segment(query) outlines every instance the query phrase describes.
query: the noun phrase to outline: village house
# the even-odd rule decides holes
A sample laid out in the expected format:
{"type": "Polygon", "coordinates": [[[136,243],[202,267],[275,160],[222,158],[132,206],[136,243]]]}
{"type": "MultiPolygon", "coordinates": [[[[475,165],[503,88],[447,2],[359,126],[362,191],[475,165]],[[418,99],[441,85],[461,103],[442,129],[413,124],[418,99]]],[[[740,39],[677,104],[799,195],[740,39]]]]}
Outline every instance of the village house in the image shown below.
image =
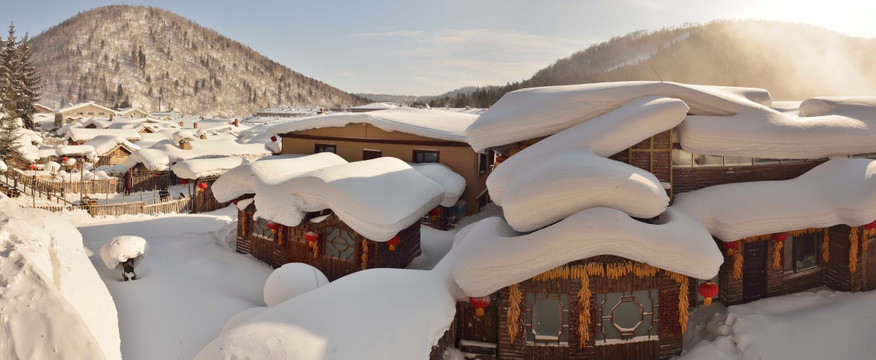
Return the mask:
{"type": "Polygon", "coordinates": [[[383,157],[394,157],[410,163],[439,163],[445,165],[465,179],[466,187],[459,204],[451,206],[450,214],[471,214],[479,212],[489,201],[485,183],[493,164],[493,156],[491,151],[475,152],[467,142],[465,130],[478,116],[451,111],[399,108],[365,113],[341,113],[297,118],[270,125],[266,131],[277,135],[282,139],[282,154],[310,154],[322,152],[333,152],[350,162],[383,157]]]}
{"type": "Polygon", "coordinates": [[[229,202],[218,202],[213,194],[212,185],[225,172],[250,161],[240,157],[228,156],[230,157],[207,158],[191,159],[178,162],[171,167],[171,170],[179,180],[181,184],[186,185],[188,190],[187,196],[192,197],[194,201],[192,211],[196,213],[202,212],[211,211],[228,206],[229,202]]]}
{"type": "Polygon", "coordinates": [[[137,118],[144,118],[157,119],[157,117],[150,115],[150,113],[138,108],[128,107],[130,108],[126,108],[118,109],[116,113],[118,117],[137,118]]]}
{"type": "Polygon", "coordinates": [[[64,108],[60,109],[55,112],[55,124],[56,128],[59,128],[65,124],[79,119],[98,118],[103,118],[108,119],[117,114],[114,110],[97,104],[93,102],[89,102],[85,103],[74,104],[64,108]]]}
{"type": "Polygon", "coordinates": [[[84,145],[93,146],[98,157],[95,167],[106,166],[114,166],[123,164],[132,153],[140,149],[140,147],[122,137],[114,135],[99,135],[86,142],[84,145]]]}
{"type": "Polygon", "coordinates": [[[331,152],[304,156],[286,155],[266,158],[239,166],[226,172],[211,186],[214,196],[221,202],[234,201],[239,209],[236,248],[238,252],[250,254],[274,267],[291,262],[303,262],[318,268],[331,280],[363,269],[383,267],[403,268],[420,254],[420,219],[438,205],[456,203],[464,185],[459,176],[447,170],[439,175],[435,170],[424,173],[416,167],[394,158],[382,158],[350,163],[331,152]]]}
{"type": "Polygon", "coordinates": [[[46,106],[41,104],[35,103],[34,105],[34,109],[36,113],[41,114],[50,114],[54,113],[54,110],[46,106]]]}

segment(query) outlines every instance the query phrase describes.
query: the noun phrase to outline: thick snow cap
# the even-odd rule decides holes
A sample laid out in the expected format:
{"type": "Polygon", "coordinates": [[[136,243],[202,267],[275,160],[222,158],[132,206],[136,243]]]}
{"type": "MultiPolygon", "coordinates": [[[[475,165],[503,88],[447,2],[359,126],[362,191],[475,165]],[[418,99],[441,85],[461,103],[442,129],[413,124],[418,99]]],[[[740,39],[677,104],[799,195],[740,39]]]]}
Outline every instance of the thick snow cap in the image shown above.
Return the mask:
{"type": "Polygon", "coordinates": [[[118,317],[114,301],[84,250],[80,233],[66,220],[43,210],[19,208],[10,198],[0,195],[0,250],[0,284],[0,306],[2,313],[0,359],[50,359],[59,357],[89,359],[121,359],[118,317]]]}
{"type": "Polygon", "coordinates": [[[265,178],[271,178],[275,181],[281,181],[310,171],[329,166],[347,163],[344,159],[333,153],[325,152],[311,155],[290,154],[265,157],[260,159],[255,162],[245,163],[229,170],[213,183],[211,188],[216,199],[221,202],[227,202],[244,195],[256,193],[256,179],[253,173],[253,165],[258,164],[259,171],[265,174],[265,178]],[[306,157],[308,159],[292,160],[306,157]]]}
{"type": "Polygon", "coordinates": [[[142,259],[148,249],[148,244],[142,237],[136,236],[117,236],[103,244],[100,249],[100,255],[106,267],[111,270],[116,268],[119,264],[131,259],[142,259]]]}
{"type": "Polygon", "coordinates": [[[477,152],[487,148],[550,135],[575,125],[592,119],[616,109],[636,98],[647,96],[661,96],[681,99],[689,106],[691,114],[728,116],[738,113],[742,108],[741,102],[750,102],[746,97],[758,99],[770,99],[766,90],[741,88],[731,91],[724,87],[697,86],[667,82],[614,82],[564,86],[539,87],[517,90],[506,94],[495,104],[466,129],[466,134],[471,145],[477,152]]]}
{"type": "Polygon", "coordinates": [[[670,207],[661,217],[661,224],[650,224],[638,221],[617,210],[606,208],[595,208],[582,211],[546,228],[527,234],[517,233],[500,218],[492,217],[473,224],[457,234],[456,246],[462,246],[465,251],[460,251],[453,272],[457,284],[469,296],[483,296],[570,262],[599,255],[615,255],[700,279],[710,279],[718,273],[723,257],[707,230],[696,220],[670,207]]]}
{"type": "Polygon", "coordinates": [[[173,165],[171,169],[178,178],[185,179],[197,179],[222,175],[229,170],[249,161],[239,157],[222,157],[220,158],[192,159],[179,162],[173,165]]]}
{"type": "Polygon", "coordinates": [[[384,110],[359,113],[338,113],[326,115],[319,115],[296,118],[279,122],[267,128],[268,133],[281,134],[310,129],[333,127],[343,127],[349,124],[358,123],[370,124],[388,132],[397,131],[437,139],[462,142],[466,142],[465,129],[474,122],[477,116],[453,111],[402,108],[384,110]]]}
{"type": "Polygon", "coordinates": [[[123,146],[132,152],[141,148],[120,136],[114,135],[101,135],[95,137],[83,145],[93,146],[95,152],[99,155],[103,155],[119,146],[123,146]]]}
{"type": "Polygon", "coordinates": [[[413,164],[412,162],[411,166],[423,175],[436,182],[444,188],[444,196],[440,204],[441,206],[448,207],[454,206],[463,192],[466,186],[465,179],[445,165],[438,163],[427,163],[413,164]]]}
{"type": "Polygon", "coordinates": [[[717,185],[677,195],[673,207],[697,219],[715,236],[724,241],[733,241],[752,236],[817,227],[826,227],[842,224],[857,226],[869,223],[876,218],[876,160],[854,158],[829,160],[795,179],[779,181],[763,181],[717,185]]]}
{"type": "MultiPolygon", "coordinates": [[[[420,217],[439,204],[444,196],[444,188],[420,173],[402,160],[389,157],[368,160],[326,167],[301,174],[256,162],[252,168],[257,181],[255,198],[256,216],[288,226],[297,226],[308,212],[330,209],[345,223],[358,233],[373,241],[387,241],[405,228],[418,221],[420,217]]],[[[312,156],[316,155],[287,160],[291,162],[313,162],[312,156]]]]}

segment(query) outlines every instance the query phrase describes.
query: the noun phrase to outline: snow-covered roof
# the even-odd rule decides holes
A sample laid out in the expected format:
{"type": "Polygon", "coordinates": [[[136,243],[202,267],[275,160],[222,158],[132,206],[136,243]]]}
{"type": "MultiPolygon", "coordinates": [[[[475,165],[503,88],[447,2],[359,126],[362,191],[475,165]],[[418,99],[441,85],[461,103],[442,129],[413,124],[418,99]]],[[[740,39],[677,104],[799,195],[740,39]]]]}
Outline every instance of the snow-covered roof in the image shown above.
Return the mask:
{"type": "Polygon", "coordinates": [[[109,111],[107,112],[115,114],[115,111],[109,108],[100,105],[95,103],[93,101],[91,102],[86,102],[74,104],[64,108],[58,110],[59,114],[60,113],[71,111],[82,107],[89,106],[95,106],[103,109],[109,111]]]}
{"type": "Polygon", "coordinates": [[[709,279],[717,275],[723,257],[708,232],[697,220],[671,208],[661,216],[661,223],[649,224],[635,220],[620,211],[607,208],[594,208],[579,212],[555,224],[532,233],[524,234],[517,233],[499,217],[484,219],[458,232],[455,246],[464,246],[453,270],[455,281],[468,296],[481,296],[490,294],[502,288],[531,278],[539,274],[570,262],[600,255],[615,255],[700,279],[709,279]]]}
{"type": "Polygon", "coordinates": [[[349,124],[358,123],[369,124],[388,132],[397,131],[432,138],[453,141],[466,142],[465,129],[477,119],[476,115],[440,110],[431,110],[404,108],[393,109],[359,113],[337,113],[295,118],[274,123],[267,128],[267,133],[280,134],[311,129],[334,127],[343,127],[349,124]]]}
{"type": "Polygon", "coordinates": [[[71,127],[67,129],[66,138],[76,142],[87,142],[98,136],[105,135],[118,136],[130,141],[137,141],[141,139],[141,137],[136,130],[130,129],[109,129],[95,128],[95,129],[80,127],[71,127]]]}
{"type": "Polygon", "coordinates": [[[0,359],[46,359],[62,357],[98,359],[121,359],[118,315],[112,297],[86,254],[79,231],[67,220],[43,210],[19,208],[14,201],[4,196],[0,196],[0,248],[4,249],[4,255],[0,259],[0,278],[4,279],[0,301],[4,326],[0,327],[0,336],[5,343],[0,349],[0,359]]]}
{"type": "MultiPolygon", "coordinates": [[[[256,179],[255,205],[257,210],[255,216],[273,221],[288,226],[297,226],[308,212],[330,209],[347,225],[362,236],[375,241],[388,241],[399,232],[419,220],[422,216],[441,202],[444,196],[444,188],[419,172],[403,161],[392,157],[374,159],[330,166],[297,175],[286,169],[278,169],[277,165],[257,162],[251,167],[256,179]]],[[[314,161],[308,156],[285,160],[290,163],[314,161]]]]}
{"type": "Polygon", "coordinates": [[[259,163],[260,171],[268,176],[268,174],[277,181],[281,181],[314,170],[329,166],[348,163],[344,159],[333,153],[324,152],[311,155],[288,154],[264,157],[254,162],[244,163],[227,171],[211,185],[214,197],[221,202],[226,202],[247,194],[256,194],[256,180],[252,168],[253,164],[259,163]],[[302,158],[294,161],[288,160],[302,158]]]}
{"type": "Polygon", "coordinates": [[[249,161],[239,157],[222,157],[218,158],[192,159],[181,161],[173,165],[171,169],[178,178],[185,179],[196,179],[216,176],[220,176],[229,170],[249,161]]]}
{"type": "Polygon", "coordinates": [[[178,147],[177,143],[169,140],[160,141],[149,148],[136,151],[127,158],[124,164],[128,169],[141,162],[148,170],[167,170],[170,163],[189,159],[215,157],[230,156],[240,157],[249,160],[254,160],[272,154],[263,144],[241,144],[231,139],[201,140],[196,138],[189,141],[192,149],[184,150],[178,147]]]}
{"type": "Polygon", "coordinates": [[[444,195],[440,205],[446,207],[450,207],[454,206],[463,192],[466,186],[465,179],[460,175],[456,173],[444,164],[436,163],[421,163],[417,164],[411,163],[410,165],[416,170],[422,174],[440,185],[444,188],[444,195]]]}
{"type": "Polygon", "coordinates": [[[503,207],[507,220],[517,231],[531,231],[557,221],[586,208],[605,206],[623,210],[634,217],[648,218],[660,215],[668,204],[669,199],[658,179],[651,173],[623,163],[604,158],[629,147],[657,133],[673,128],[684,119],[689,108],[680,100],[656,96],[646,96],[635,99],[615,110],[561,131],[523,150],[497,166],[486,180],[492,200],[503,207]]]}
{"type": "Polygon", "coordinates": [[[93,146],[89,145],[62,145],[56,147],[56,154],[59,156],[84,156],[89,159],[95,159],[98,155],[93,146]]]}
{"type": "Polygon", "coordinates": [[[140,149],[140,147],[128,141],[122,137],[113,135],[99,135],[84,144],[85,145],[94,147],[94,151],[99,155],[103,155],[113,150],[118,146],[121,146],[132,152],[140,149]]]}
{"type": "Polygon", "coordinates": [[[507,93],[495,104],[478,118],[466,131],[471,146],[477,151],[492,147],[505,145],[520,141],[551,135],[572,126],[589,120],[614,110],[636,98],[655,95],[682,99],[689,107],[691,114],[716,115],[734,115],[742,109],[741,101],[748,101],[746,97],[770,99],[768,94],[765,90],[741,88],[732,92],[726,88],[690,85],[667,82],[615,82],[577,85],[527,88],[507,93]]]}
{"type": "Polygon", "coordinates": [[[763,181],[717,185],[690,192],[678,194],[672,207],[700,220],[713,235],[724,241],[733,241],[751,236],[811,228],[826,227],[842,224],[857,226],[872,222],[876,217],[876,161],[862,158],[847,159],[833,159],[794,179],[778,181],[763,181]]]}

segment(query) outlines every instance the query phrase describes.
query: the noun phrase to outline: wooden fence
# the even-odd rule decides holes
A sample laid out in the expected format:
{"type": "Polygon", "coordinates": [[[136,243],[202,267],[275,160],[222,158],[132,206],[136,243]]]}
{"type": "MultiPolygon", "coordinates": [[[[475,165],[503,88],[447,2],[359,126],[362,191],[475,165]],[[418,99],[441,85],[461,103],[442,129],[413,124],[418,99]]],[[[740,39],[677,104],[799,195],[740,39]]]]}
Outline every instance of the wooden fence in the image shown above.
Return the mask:
{"type": "Polygon", "coordinates": [[[152,215],[170,213],[186,213],[191,211],[192,203],[192,198],[182,198],[163,202],[148,204],[142,201],[117,204],[96,204],[82,206],[88,210],[89,214],[93,216],[115,216],[128,215],[145,214],[152,215]]]}
{"type": "Polygon", "coordinates": [[[58,182],[46,181],[60,191],[62,190],[66,193],[79,194],[84,186],[86,194],[113,194],[123,192],[123,179],[119,179],[111,178],[113,179],[92,180],[88,180],[80,182],[76,181],[71,182],[67,181],[58,182]]]}

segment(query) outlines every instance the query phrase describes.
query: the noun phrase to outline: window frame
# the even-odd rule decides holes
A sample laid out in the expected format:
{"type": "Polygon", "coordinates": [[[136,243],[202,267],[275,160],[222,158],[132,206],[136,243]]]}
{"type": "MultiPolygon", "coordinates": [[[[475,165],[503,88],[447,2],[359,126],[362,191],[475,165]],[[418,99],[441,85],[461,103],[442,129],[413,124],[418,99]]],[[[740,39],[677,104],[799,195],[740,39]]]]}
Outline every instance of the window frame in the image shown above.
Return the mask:
{"type": "Polygon", "coordinates": [[[656,341],[660,340],[659,333],[661,309],[660,308],[660,289],[653,288],[649,289],[642,289],[630,291],[598,293],[594,295],[595,309],[596,332],[593,338],[596,346],[621,344],[642,341],[656,341]],[[640,322],[633,328],[632,333],[625,336],[624,332],[615,321],[615,312],[623,303],[631,303],[638,307],[642,310],[640,322]],[[650,303],[651,301],[650,311],[647,311],[636,297],[636,292],[647,292],[650,303]],[[609,321],[619,336],[618,338],[608,336],[605,330],[605,321],[609,321]],[[650,323],[650,327],[646,329],[644,335],[636,335],[636,331],[639,330],[644,323],[646,317],[649,317],[650,323]],[[618,301],[612,304],[608,302],[609,296],[617,296],[618,301]],[[609,315],[605,314],[608,305],[609,315]],[[632,301],[624,300],[631,297],[632,301]]]}
{"type": "Polygon", "coordinates": [[[440,163],[440,150],[414,149],[412,152],[412,163],[440,163]],[[428,154],[434,154],[435,158],[435,161],[424,161],[426,160],[425,156],[428,154]],[[422,161],[418,161],[418,155],[422,155],[422,161]]]}
{"type": "Polygon", "coordinates": [[[566,293],[526,293],[523,298],[524,304],[524,320],[522,328],[524,337],[527,345],[536,346],[547,346],[568,345],[570,336],[570,318],[572,315],[570,309],[571,296],[566,293]],[[560,333],[554,338],[535,334],[533,327],[537,314],[534,309],[539,300],[546,300],[555,301],[559,304],[561,309],[560,318],[560,333]],[[530,303],[530,296],[532,296],[532,302],[530,303]],[[562,301],[565,296],[565,303],[562,301]]]}
{"type": "Polygon", "coordinates": [[[478,154],[478,175],[482,175],[487,172],[493,162],[494,154],[495,153],[491,150],[479,153],[478,154]]]}
{"type": "Polygon", "coordinates": [[[275,241],[275,237],[267,225],[268,220],[261,218],[252,218],[252,222],[250,228],[246,230],[253,236],[267,241],[275,241]],[[264,231],[268,231],[267,232],[270,236],[265,235],[264,231]],[[262,232],[257,232],[257,230],[262,230],[262,232]],[[262,221],[265,223],[262,225],[262,221]]]}
{"type": "Polygon", "coordinates": [[[314,146],[314,154],[324,152],[329,152],[337,154],[337,145],[333,143],[315,143],[314,146]],[[333,149],[333,151],[327,151],[326,148],[330,148],[329,147],[333,149]]]}
{"type": "Polygon", "coordinates": [[[358,242],[356,238],[356,233],[351,230],[342,227],[334,226],[325,226],[324,255],[336,260],[357,264],[358,256],[358,242]],[[341,257],[345,251],[339,247],[341,246],[352,251],[347,257],[341,257]],[[336,229],[338,236],[332,236],[332,229],[336,229]],[[337,241],[339,239],[350,241],[342,244],[337,241]],[[347,234],[346,238],[341,234],[347,234]]]}
{"type": "Polygon", "coordinates": [[[783,273],[790,274],[800,273],[810,271],[819,268],[822,264],[822,260],[820,255],[822,250],[821,247],[822,245],[820,240],[823,236],[822,231],[815,231],[815,232],[804,234],[797,236],[789,235],[783,244],[782,269],[783,273]],[[814,265],[807,267],[799,267],[798,253],[803,246],[798,244],[798,239],[800,242],[807,241],[811,241],[813,245],[814,251],[812,255],[815,260],[814,265]]]}

